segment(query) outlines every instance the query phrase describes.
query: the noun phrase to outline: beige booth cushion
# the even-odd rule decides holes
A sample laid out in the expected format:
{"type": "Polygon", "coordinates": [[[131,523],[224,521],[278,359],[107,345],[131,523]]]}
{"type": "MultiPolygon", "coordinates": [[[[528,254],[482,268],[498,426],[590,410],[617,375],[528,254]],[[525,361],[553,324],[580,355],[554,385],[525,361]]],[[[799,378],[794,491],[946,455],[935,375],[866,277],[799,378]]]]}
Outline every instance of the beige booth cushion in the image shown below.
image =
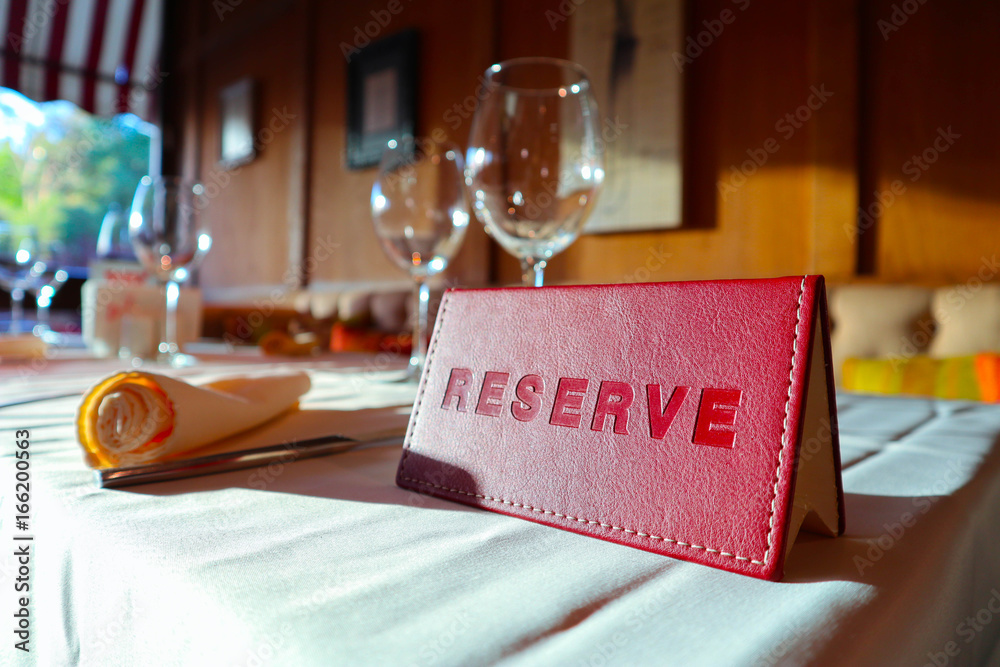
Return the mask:
{"type": "Polygon", "coordinates": [[[934,292],[932,308],[937,324],[937,331],[929,351],[931,357],[948,357],[965,355],[988,351],[1000,351],[1000,285],[979,284],[975,285],[968,284],[941,288],[934,292]]]}
{"type": "Polygon", "coordinates": [[[830,316],[833,324],[831,342],[835,377],[838,387],[842,384],[842,367],[845,360],[852,357],[909,357],[926,352],[934,331],[930,310],[932,291],[923,287],[904,285],[859,285],[832,286],[829,291],[830,316]]]}

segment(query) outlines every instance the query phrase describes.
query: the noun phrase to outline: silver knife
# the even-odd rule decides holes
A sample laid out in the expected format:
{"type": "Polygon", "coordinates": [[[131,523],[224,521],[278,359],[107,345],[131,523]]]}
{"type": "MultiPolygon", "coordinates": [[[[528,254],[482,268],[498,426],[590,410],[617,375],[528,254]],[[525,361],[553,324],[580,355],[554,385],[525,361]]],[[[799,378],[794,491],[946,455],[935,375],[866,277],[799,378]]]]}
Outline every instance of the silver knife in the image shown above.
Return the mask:
{"type": "Polygon", "coordinates": [[[101,488],[113,488],[199,476],[265,465],[274,461],[288,462],[342,452],[370,442],[339,435],[329,435],[290,443],[286,443],[152,464],[94,470],[96,484],[101,488]]]}

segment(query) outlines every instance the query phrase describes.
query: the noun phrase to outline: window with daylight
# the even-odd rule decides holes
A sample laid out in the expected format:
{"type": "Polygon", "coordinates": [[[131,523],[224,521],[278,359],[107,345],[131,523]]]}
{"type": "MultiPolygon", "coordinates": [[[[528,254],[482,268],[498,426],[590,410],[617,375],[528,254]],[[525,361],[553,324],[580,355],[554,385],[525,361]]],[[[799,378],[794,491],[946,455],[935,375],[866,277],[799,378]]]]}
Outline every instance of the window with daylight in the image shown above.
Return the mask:
{"type": "Polygon", "coordinates": [[[80,273],[92,257],[127,253],[127,240],[121,237],[126,227],[114,224],[129,207],[138,182],[149,171],[151,143],[158,141],[159,129],[131,114],[122,114],[112,117],[93,116],[68,101],[35,103],[14,90],[0,88],[0,247],[0,255],[12,257],[26,240],[34,245],[44,246],[55,260],[73,273],[80,273]],[[108,219],[102,235],[102,224],[108,219]]]}

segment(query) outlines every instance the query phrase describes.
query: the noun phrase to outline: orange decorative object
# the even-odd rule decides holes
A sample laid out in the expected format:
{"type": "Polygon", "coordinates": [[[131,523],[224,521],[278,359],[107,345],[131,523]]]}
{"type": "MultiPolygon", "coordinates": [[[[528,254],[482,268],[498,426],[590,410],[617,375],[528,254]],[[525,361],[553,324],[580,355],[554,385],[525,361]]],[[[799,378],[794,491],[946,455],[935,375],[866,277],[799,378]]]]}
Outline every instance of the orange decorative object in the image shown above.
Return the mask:
{"type": "Polygon", "coordinates": [[[338,321],[333,327],[331,335],[330,350],[336,352],[385,352],[393,354],[406,355],[411,354],[412,346],[412,336],[408,334],[389,334],[365,328],[352,327],[338,321]]]}
{"type": "Polygon", "coordinates": [[[272,330],[259,339],[258,345],[266,356],[272,356],[284,355],[289,356],[306,356],[310,355],[319,348],[319,341],[313,333],[305,333],[292,336],[282,331],[272,330]]]}

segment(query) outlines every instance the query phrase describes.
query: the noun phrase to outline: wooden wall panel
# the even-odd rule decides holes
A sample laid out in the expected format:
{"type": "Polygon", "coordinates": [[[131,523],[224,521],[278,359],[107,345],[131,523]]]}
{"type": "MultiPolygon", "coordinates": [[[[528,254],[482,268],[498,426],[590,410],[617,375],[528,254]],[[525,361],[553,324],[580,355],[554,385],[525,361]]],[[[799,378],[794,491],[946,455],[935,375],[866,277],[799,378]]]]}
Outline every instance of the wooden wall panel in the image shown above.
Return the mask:
{"type": "MultiPolygon", "coordinates": [[[[817,1],[756,3],[728,0],[688,2],[688,33],[695,37],[707,30],[706,22],[718,28],[723,12],[732,12],[732,20],[686,65],[684,230],[584,236],[548,265],[548,282],[606,282],[772,276],[821,270],[834,275],[847,275],[852,268],[852,240],[842,227],[852,225],[856,187],[853,177],[855,129],[854,76],[850,46],[854,41],[855,18],[848,1],[833,9],[817,1]],[[783,120],[787,114],[797,112],[823,86],[833,94],[803,122],[783,120]]],[[[521,34],[501,33],[501,50],[505,56],[523,55],[551,31],[547,21],[537,19],[544,9],[539,7],[515,23],[521,34]]],[[[499,276],[502,283],[518,280],[517,263],[501,255],[499,276]]],[[[547,9],[557,11],[559,3],[549,1],[547,9]]]]}
{"type": "Polygon", "coordinates": [[[970,0],[950,3],[878,0],[869,4],[864,27],[870,80],[863,109],[871,144],[863,148],[870,176],[863,182],[864,205],[877,211],[875,192],[887,203],[877,224],[874,240],[874,274],[881,280],[921,280],[965,282],[1000,254],[1000,198],[997,181],[1000,146],[1000,123],[997,119],[1000,97],[996,73],[1000,67],[1000,4],[990,0],[970,0]],[[892,192],[894,182],[905,189],[900,196],[892,192]]]}
{"type": "MultiPolygon", "coordinates": [[[[549,264],[548,282],[603,282],[764,276],[818,271],[837,281],[854,277],[858,253],[878,279],[941,282],[969,278],[998,248],[998,200],[992,180],[1000,153],[1000,125],[994,119],[1000,90],[993,82],[1000,57],[1000,6],[989,0],[950,3],[889,0],[772,0],[687,0],[687,33],[696,39],[727,10],[735,17],[686,67],[684,228],[679,230],[586,236],[549,264]],[[858,207],[870,206],[873,194],[912,174],[911,157],[932,146],[941,127],[961,136],[884,211],[870,232],[856,235],[858,207]],[[833,93],[816,110],[806,110],[814,89],[833,93]],[[773,149],[760,167],[748,161],[769,145],[773,149]],[[919,8],[904,20],[892,13],[902,6],[919,8]],[[784,117],[797,113],[809,116],[795,127],[784,117]],[[886,33],[879,20],[900,23],[886,33]]],[[[220,192],[210,211],[218,246],[201,274],[207,289],[280,286],[290,268],[335,247],[331,257],[313,264],[309,278],[318,289],[346,283],[404,282],[406,278],[385,259],[371,229],[368,201],[375,170],[351,171],[344,169],[346,60],[342,51],[387,3],[370,0],[348,3],[313,0],[244,0],[220,18],[215,3],[178,3],[181,60],[172,89],[184,99],[172,112],[185,171],[195,171],[208,184],[217,173],[217,90],[244,74],[259,81],[261,119],[266,123],[272,109],[286,108],[298,117],[220,192]]],[[[438,128],[464,146],[470,113],[454,106],[473,103],[479,75],[494,60],[529,54],[563,56],[568,52],[567,3],[560,0],[407,0],[378,37],[415,26],[421,33],[419,130],[426,135],[438,128]]],[[[474,223],[450,278],[464,284],[517,282],[520,269],[474,223]]]]}
{"type": "Polygon", "coordinates": [[[824,113],[817,113],[810,123],[809,133],[811,160],[811,206],[806,218],[810,231],[807,271],[825,275],[833,281],[842,281],[853,276],[856,268],[856,225],[859,185],[857,167],[859,157],[858,142],[858,53],[859,41],[857,21],[859,0],[840,0],[836,2],[813,2],[809,5],[810,17],[810,49],[809,56],[810,78],[835,93],[824,108],[824,113]]]}
{"type": "MultiPolygon", "coordinates": [[[[384,19],[385,2],[330,3],[313,0],[245,0],[240,3],[185,3],[174,7],[185,48],[178,55],[177,94],[184,96],[180,111],[172,114],[179,129],[177,156],[171,166],[203,181],[213,196],[207,215],[217,244],[199,277],[209,300],[243,300],[293,286],[296,275],[320,287],[350,283],[407,282],[407,277],[385,258],[372,231],[368,200],[376,169],[350,171],[345,168],[345,115],[346,61],[342,45],[362,45],[355,28],[372,31],[373,11],[384,19]],[[234,173],[218,168],[218,94],[222,87],[244,76],[254,77],[258,86],[258,131],[277,118],[279,127],[253,162],[234,173]]],[[[468,111],[457,110],[476,89],[478,76],[493,62],[494,7],[490,1],[454,5],[444,0],[413,0],[401,3],[403,10],[377,31],[376,39],[413,26],[421,32],[421,61],[418,133],[429,135],[439,128],[463,149],[468,132],[468,111]]],[[[480,225],[473,224],[448,278],[454,284],[484,284],[489,274],[489,243],[480,225]]]]}
{"type": "MultiPolygon", "coordinates": [[[[295,272],[303,250],[295,244],[303,232],[305,222],[294,204],[301,198],[305,175],[301,162],[305,114],[302,92],[306,90],[303,36],[306,20],[306,3],[276,3],[265,0],[248,1],[220,17],[212,3],[202,4],[199,22],[203,30],[198,51],[191,56],[191,73],[198,78],[199,138],[193,161],[198,164],[198,176],[211,200],[205,214],[211,226],[214,246],[199,274],[209,299],[235,294],[268,293],[272,286],[284,286],[295,272]],[[247,75],[257,82],[256,113],[257,117],[258,155],[254,161],[232,172],[219,167],[219,90],[247,75]]],[[[185,164],[192,164],[190,152],[185,164]]]]}
{"type": "MultiPolygon", "coordinates": [[[[330,261],[318,263],[310,279],[317,287],[348,282],[406,282],[406,275],[384,256],[372,228],[369,199],[376,172],[374,168],[354,172],[345,168],[346,110],[346,61],[341,44],[354,44],[358,26],[363,30],[373,19],[371,12],[384,9],[385,2],[320,3],[316,26],[322,36],[317,42],[316,89],[311,247],[317,247],[320,241],[336,244],[341,251],[330,261]]],[[[439,130],[464,150],[469,128],[468,111],[462,110],[476,90],[478,78],[493,61],[493,5],[486,1],[454,3],[443,0],[415,0],[401,3],[403,8],[377,36],[382,37],[414,26],[420,33],[420,64],[418,104],[418,134],[429,136],[439,130]]],[[[473,223],[449,276],[451,283],[482,284],[488,279],[488,240],[480,225],[473,223]]]]}

